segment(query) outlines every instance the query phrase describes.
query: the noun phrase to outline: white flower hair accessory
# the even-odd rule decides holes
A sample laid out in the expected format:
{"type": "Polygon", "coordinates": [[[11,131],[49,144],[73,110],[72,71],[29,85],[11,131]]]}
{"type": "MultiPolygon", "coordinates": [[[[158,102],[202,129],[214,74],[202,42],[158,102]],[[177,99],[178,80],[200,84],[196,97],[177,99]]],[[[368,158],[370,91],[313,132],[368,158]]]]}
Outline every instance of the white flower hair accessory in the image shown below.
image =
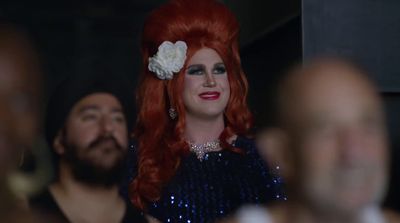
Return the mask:
{"type": "Polygon", "coordinates": [[[153,57],[149,57],[149,61],[148,68],[150,71],[155,73],[158,78],[162,80],[167,79],[169,80],[173,78],[173,74],[179,72],[182,68],[185,62],[186,58],[187,46],[184,41],[177,41],[175,44],[169,41],[165,41],[158,47],[158,51],[153,57]]]}

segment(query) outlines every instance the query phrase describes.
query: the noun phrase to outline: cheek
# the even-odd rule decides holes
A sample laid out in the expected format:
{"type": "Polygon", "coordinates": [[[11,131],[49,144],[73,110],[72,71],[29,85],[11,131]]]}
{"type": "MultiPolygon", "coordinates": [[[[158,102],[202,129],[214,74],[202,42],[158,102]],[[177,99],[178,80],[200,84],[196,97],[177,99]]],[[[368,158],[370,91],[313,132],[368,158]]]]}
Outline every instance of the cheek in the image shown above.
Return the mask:
{"type": "Polygon", "coordinates": [[[190,98],[190,96],[192,93],[193,89],[197,88],[196,87],[196,81],[191,78],[186,76],[184,81],[184,85],[183,92],[182,92],[184,100],[186,97],[186,99],[190,98]]]}
{"type": "Polygon", "coordinates": [[[230,89],[229,82],[226,82],[224,86],[223,87],[224,93],[225,91],[228,96],[230,95],[230,89]]]}
{"type": "Polygon", "coordinates": [[[185,78],[184,83],[184,87],[183,91],[185,92],[189,92],[192,91],[202,85],[204,81],[202,77],[196,76],[192,76],[186,75],[185,78]]]}
{"type": "Polygon", "coordinates": [[[299,177],[301,190],[307,195],[304,195],[312,199],[325,199],[330,193],[333,184],[331,174],[334,169],[335,163],[335,159],[333,154],[329,154],[322,152],[320,152],[316,149],[312,149],[313,152],[309,151],[303,153],[301,163],[299,163],[297,168],[300,173],[299,177]]]}
{"type": "Polygon", "coordinates": [[[226,91],[230,91],[230,86],[229,81],[227,76],[222,76],[224,77],[219,77],[217,80],[222,89],[224,89],[226,91]]]}
{"type": "Polygon", "coordinates": [[[86,147],[98,137],[98,129],[96,126],[92,125],[81,125],[74,123],[73,123],[68,126],[67,127],[67,140],[71,143],[72,143],[81,147],[86,147]]]}
{"type": "Polygon", "coordinates": [[[337,153],[336,155],[335,150],[335,143],[330,140],[321,140],[311,139],[303,144],[300,166],[304,166],[304,173],[309,173],[313,177],[317,177],[315,178],[321,177],[323,178],[327,173],[331,172],[332,168],[335,166],[337,153]]]}
{"type": "Polygon", "coordinates": [[[36,118],[31,115],[28,114],[22,118],[17,119],[18,121],[18,131],[20,135],[21,139],[25,143],[29,145],[34,142],[35,137],[37,136],[38,124],[36,118]]]}
{"type": "Polygon", "coordinates": [[[367,155],[369,156],[371,160],[375,160],[376,162],[387,163],[389,157],[388,156],[388,145],[386,141],[387,141],[385,137],[378,137],[374,138],[373,136],[369,138],[370,140],[366,143],[366,147],[369,149],[366,149],[365,155],[367,155]]]}
{"type": "Polygon", "coordinates": [[[126,128],[121,126],[122,127],[117,127],[115,131],[115,138],[119,143],[122,147],[127,148],[128,146],[128,132],[126,128]]]}
{"type": "Polygon", "coordinates": [[[230,86],[229,82],[227,78],[223,78],[225,79],[221,79],[219,82],[220,87],[222,91],[223,91],[226,98],[226,100],[228,100],[230,96],[230,86]]]}
{"type": "Polygon", "coordinates": [[[38,126],[37,116],[37,112],[33,109],[16,109],[14,104],[10,103],[9,99],[0,96],[0,103],[2,106],[0,109],[0,124],[8,129],[9,132],[11,132],[18,142],[20,144],[27,146],[32,144],[37,136],[38,126]]]}

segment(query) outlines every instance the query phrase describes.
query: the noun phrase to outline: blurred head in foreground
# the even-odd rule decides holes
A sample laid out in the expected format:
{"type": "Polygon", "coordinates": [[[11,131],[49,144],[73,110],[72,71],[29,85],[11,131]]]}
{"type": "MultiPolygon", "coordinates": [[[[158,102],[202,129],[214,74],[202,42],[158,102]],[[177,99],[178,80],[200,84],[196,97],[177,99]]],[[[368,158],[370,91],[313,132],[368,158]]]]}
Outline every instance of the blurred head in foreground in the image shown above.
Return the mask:
{"type": "Polygon", "coordinates": [[[384,196],[386,190],[388,167],[388,142],[382,101],[376,87],[367,77],[366,73],[348,62],[335,58],[321,58],[309,62],[290,71],[278,88],[278,123],[277,128],[267,131],[262,139],[266,146],[264,152],[271,158],[270,163],[280,163],[280,170],[287,184],[289,201],[299,210],[298,222],[329,222],[336,220],[343,222],[360,222],[360,218],[379,205],[384,196]]]}
{"type": "Polygon", "coordinates": [[[38,136],[38,123],[40,88],[41,79],[37,57],[30,43],[22,31],[0,21],[0,201],[0,221],[9,222],[19,222],[19,218],[22,222],[28,222],[25,218],[20,209],[17,201],[8,184],[8,178],[17,168],[22,156],[24,150],[31,148],[38,136]],[[10,220],[7,217],[11,216],[10,220]]]}
{"type": "Polygon", "coordinates": [[[9,164],[14,163],[19,157],[22,148],[31,146],[38,134],[38,121],[40,84],[41,79],[38,68],[38,60],[29,42],[22,33],[8,25],[0,23],[0,114],[0,160],[2,175],[10,168],[9,164]]]}

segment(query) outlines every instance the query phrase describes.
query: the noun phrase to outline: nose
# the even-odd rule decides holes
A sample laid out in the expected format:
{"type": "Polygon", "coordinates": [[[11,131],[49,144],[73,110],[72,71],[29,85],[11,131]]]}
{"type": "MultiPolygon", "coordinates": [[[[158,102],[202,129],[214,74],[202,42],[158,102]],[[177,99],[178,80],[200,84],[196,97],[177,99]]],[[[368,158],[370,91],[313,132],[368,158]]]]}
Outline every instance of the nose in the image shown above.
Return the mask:
{"type": "Polygon", "coordinates": [[[100,125],[101,133],[106,136],[108,136],[112,134],[114,130],[114,125],[112,121],[109,117],[102,117],[100,121],[100,125]]]}
{"type": "Polygon", "coordinates": [[[207,72],[207,74],[205,76],[205,81],[203,85],[205,87],[209,87],[211,88],[216,86],[216,82],[214,76],[214,75],[209,72],[207,72]]]}

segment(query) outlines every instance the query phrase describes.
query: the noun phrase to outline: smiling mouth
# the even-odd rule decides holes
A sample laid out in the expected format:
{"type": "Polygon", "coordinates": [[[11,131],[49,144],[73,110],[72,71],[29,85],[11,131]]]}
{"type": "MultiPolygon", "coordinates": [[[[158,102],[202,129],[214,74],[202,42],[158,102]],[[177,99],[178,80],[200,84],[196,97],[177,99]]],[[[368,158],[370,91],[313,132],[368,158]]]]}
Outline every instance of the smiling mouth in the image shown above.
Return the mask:
{"type": "Polygon", "coordinates": [[[204,92],[200,94],[199,95],[200,98],[204,100],[216,100],[220,97],[220,93],[215,91],[211,91],[213,92],[204,92]]]}

